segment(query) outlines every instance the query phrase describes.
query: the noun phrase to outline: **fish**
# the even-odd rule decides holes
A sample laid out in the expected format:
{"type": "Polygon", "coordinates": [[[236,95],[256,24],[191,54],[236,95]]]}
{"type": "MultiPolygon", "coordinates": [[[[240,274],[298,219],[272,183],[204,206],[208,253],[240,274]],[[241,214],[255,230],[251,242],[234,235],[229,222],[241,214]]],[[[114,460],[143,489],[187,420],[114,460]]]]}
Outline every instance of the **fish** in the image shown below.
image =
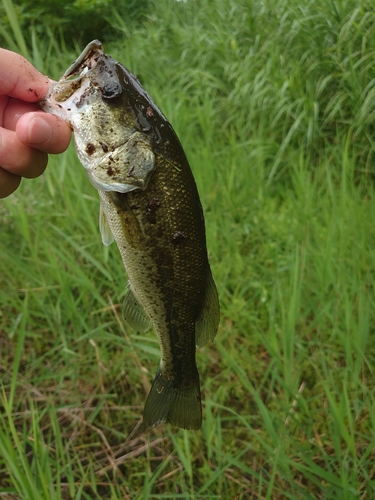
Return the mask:
{"type": "Polygon", "coordinates": [[[203,211],[194,177],[181,143],[171,125],[133,74],[104,51],[100,40],[93,40],[57,82],[52,82],[48,93],[40,102],[41,109],[65,120],[73,130],[77,155],[100,199],[99,225],[103,243],[108,246],[114,239],[121,255],[128,279],[124,303],[124,319],[136,331],[145,332],[153,325],[160,344],[161,360],[144,407],[143,426],[147,429],[162,423],[169,423],[184,429],[198,430],[202,423],[200,380],[196,362],[196,348],[213,341],[217,331],[220,317],[218,294],[208,259],[203,211]]]}

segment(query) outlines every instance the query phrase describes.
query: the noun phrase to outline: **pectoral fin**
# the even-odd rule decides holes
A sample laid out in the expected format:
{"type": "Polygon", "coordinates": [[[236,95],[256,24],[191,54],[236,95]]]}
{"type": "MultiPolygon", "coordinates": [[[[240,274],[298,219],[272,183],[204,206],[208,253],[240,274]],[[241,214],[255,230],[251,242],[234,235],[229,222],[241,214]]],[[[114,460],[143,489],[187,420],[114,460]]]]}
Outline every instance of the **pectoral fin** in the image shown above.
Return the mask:
{"type": "Polygon", "coordinates": [[[152,325],[152,323],[130,286],[129,287],[125,297],[123,304],[123,317],[130,327],[139,332],[144,332],[148,330],[152,325]]]}
{"type": "Polygon", "coordinates": [[[113,242],[114,238],[107,219],[102,206],[102,203],[100,203],[99,220],[99,226],[101,234],[103,245],[108,246],[113,242]]]}
{"type": "Polygon", "coordinates": [[[215,283],[210,270],[207,274],[205,294],[202,309],[196,321],[196,346],[200,347],[209,342],[214,340],[217,330],[220,318],[220,312],[218,296],[215,283]]]}

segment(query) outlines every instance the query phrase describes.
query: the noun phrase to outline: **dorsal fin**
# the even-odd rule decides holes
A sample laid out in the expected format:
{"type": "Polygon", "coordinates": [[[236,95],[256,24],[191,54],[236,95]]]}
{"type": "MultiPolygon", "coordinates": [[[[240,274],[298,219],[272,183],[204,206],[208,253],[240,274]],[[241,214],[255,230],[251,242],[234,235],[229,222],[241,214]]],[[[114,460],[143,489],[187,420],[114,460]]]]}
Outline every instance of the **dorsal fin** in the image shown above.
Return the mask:
{"type": "Polygon", "coordinates": [[[220,310],[218,296],[215,283],[212,276],[211,270],[209,269],[207,274],[206,283],[205,294],[201,311],[196,321],[196,333],[195,338],[197,347],[200,347],[214,340],[217,330],[220,318],[220,310]]]}

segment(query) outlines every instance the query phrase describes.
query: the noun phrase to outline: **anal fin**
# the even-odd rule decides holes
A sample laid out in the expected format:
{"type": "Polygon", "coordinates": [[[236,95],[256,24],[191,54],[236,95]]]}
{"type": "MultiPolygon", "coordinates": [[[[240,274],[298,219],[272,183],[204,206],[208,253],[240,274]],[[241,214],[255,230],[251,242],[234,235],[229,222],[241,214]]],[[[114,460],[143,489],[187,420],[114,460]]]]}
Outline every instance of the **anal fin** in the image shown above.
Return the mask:
{"type": "Polygon", "coordinates": [[[130,284],[123,303],[123,316],[128,325],[135,330],[139,332],[144,332],[148,330],[152,325],[152,323],[138,299],[130,286],[130,284]]]}

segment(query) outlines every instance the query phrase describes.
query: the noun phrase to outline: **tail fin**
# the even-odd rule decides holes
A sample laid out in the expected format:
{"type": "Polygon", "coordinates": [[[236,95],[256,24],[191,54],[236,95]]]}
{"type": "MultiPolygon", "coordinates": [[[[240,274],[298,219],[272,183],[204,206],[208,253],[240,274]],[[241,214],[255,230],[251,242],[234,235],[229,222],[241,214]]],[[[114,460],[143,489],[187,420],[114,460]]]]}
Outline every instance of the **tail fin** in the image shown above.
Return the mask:
{"type": "Polygon", "coordinates": [[[201,426],[202,418],[201,400],[200,395],[199,379],[198,375],[195,382],[187,387],[181,387],[177,386],[163,375],[160,366],[154,380],[144,408],[143,422],[145,427],[153,427],[164,422],[172,424],[182,428],[198,430],[201,426]]]}

